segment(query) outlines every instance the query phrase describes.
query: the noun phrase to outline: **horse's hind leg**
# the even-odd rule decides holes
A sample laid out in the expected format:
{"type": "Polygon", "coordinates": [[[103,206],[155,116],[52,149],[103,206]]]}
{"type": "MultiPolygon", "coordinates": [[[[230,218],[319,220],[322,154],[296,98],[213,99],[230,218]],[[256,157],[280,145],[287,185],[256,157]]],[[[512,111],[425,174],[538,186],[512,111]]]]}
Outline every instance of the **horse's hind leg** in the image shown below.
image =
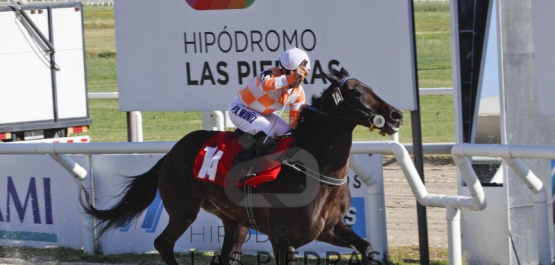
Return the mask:
{"type": "Polygon", "coordinates": [[[155,240],[154,245],[166,263],[170,265],[178,265],[177,261],[174,256],[174,249],[175,243],[179,238],[195,220],[204,200],[204,196],[199,191],[203,188],[190,182],[190,185],[176,185],[172,186],[170,182],[165,185],[160,183],[160,191],[164,206],[169,216],[169,220],[168,224],[162,233],[155,240]]]}
{"type": "Polygon", "coordinates": [[[170,265],[177,265],[178,263],[174,256],[174,250],[175,243],[178,239],[187,229],[194,220],[189,219],[182,217],[170,217],[169,223],[162,233],[158,236],[154,242],[155,247],[158,251],[165,262],[170,265]]]}
{"type": "Polygon", "coordinates": [[[221,257],[224,264],[235,265],[242,264],[240,260],[242,255],[241,251],[242,245],[245,241],[247,237],[248,232],[248,228],[244,226],[240,225],[236,222],[227,217],[222,217],[225,233],[224,239],[221,252],[221,257]]]}

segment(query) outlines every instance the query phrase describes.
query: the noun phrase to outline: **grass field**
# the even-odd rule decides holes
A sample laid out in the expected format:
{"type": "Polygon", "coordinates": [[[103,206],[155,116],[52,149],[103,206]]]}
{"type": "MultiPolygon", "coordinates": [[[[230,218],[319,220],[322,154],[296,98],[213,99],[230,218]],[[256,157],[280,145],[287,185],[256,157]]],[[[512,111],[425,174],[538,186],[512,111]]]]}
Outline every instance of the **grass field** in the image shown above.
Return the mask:
{"type": "MultiPolygon", "coordinates": [[[[449,4],[427,2],[416,2],[415,8],[419,88],[451,87],[451,60],[449,24],[449,4]]],[[[113,7],[84,6],[85,24],[85,34],[87,61],[87,75],[89,92],[113,92],[117,90],[116,52],[113,13],[113,7]]],[[[174,141],[179,139],[188,132],[202,128],[201,112],[142,112],[143,122],[143,135],[145,141],[174,141]]],[[[427,143],[436,142],[454,142],[453,96],[424,96],[420,97],[422,132],[423,142],[427,143]]],[[[90,116],[93,121],[88,134],[94,142],[127,141],[126,114],[119,111],[117,100],[89,100],[89,108],[90,116]]],[[[400,141],[404,143],[412,142],[411,114],[405,111],[405,123],[400,132],[400,141]]],[[[375,133],[369,133],[366,128],[360,127],[355,130],[354,139],[358,141],[363,140],[388,140],[388,137],[383,137],[375,133]]]]}

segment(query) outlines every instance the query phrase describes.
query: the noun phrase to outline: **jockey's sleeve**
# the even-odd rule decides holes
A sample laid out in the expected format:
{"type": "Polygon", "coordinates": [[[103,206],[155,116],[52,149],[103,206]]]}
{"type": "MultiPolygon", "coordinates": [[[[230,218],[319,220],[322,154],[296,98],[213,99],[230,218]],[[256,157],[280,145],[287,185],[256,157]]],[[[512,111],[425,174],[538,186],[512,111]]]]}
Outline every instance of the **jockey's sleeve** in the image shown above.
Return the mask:
{"type": "Polygon", "coordinates": [[[278,89],[285,87],[294,82],[295,82],[295,77],[292,75],[279,75],[271,70],[263,71],[260,75],[260,84],[262,91],[266,92],[278,89]]]}
{"type": "Polygon", "coordinates": [[[305,94],[303,89],[301,85],[296,89],[300,89],[300,94],[296,101],[290,104],[289,120],[289,124],[291,128],[296,128],[300,107],[305,104],[305,94]]]}

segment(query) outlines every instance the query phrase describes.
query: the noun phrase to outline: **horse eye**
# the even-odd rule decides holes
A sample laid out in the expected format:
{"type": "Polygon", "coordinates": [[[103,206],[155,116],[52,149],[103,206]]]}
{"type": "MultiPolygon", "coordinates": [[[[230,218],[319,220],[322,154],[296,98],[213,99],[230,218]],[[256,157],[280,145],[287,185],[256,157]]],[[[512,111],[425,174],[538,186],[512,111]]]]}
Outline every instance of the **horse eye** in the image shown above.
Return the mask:
{"type": "Polygon", "coordinates": [[[352,93],[352,94],[354,97],[358,97],[362,96],[362,93],[357,90],[354,90],[352,93]]]}

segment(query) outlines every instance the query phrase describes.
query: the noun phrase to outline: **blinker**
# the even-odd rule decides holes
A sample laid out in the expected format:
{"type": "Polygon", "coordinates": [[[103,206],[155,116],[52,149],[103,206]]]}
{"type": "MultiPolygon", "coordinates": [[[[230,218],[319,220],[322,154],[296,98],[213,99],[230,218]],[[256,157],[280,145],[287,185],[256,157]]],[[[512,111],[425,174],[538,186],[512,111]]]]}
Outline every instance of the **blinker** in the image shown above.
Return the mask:
{"type": "Polygon", "coordinates": [[[379,128],[383,128],[383,127],[385,124],[385,120],[382,115],[377,115],[373,117],[373,122],[372,120],[371,124],[369,128],[369,131],[372,132],[376,127],[379,128]]]}
{"type": "Polygon", "coordinates": [[[380,115],[375,115],[373,119],[373,123],[376,127],[381,128],[385,125],[385,119],[380,115]]]}

